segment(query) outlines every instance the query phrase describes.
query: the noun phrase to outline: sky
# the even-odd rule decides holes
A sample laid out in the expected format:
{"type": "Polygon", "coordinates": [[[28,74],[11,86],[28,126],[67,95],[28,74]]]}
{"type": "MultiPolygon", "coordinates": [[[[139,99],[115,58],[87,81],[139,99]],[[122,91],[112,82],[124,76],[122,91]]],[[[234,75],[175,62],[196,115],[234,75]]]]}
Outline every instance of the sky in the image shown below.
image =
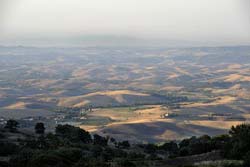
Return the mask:
{"type": "Polygon", "coordinates": [[[115,39],[120,38],[131,39],[142,39],[154,41],[173,41],[177,46],[178,43],[189,42],[194,44],[223,45],[243,45],[250,44],[250,0],[0,0],[0,44],[5,45],[40,44],[55,45],[59,43],[67,45],[71,43],[87,40],[93,36],[96,41],[99,36],[106,39],[115,37],[115,39]]]}

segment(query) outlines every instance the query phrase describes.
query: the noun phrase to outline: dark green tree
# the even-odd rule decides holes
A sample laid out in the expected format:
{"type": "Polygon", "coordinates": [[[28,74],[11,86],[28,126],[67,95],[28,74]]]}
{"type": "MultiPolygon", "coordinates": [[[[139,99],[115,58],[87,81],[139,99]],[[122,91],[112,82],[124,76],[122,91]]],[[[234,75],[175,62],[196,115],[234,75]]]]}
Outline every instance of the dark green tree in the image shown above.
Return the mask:
{"type": "Polygon", "coordinates": [[[230,140],[231,140],[229,135],[228,134],[224,134],[222,135],[216,136],[211,139],[211,144],[213,148],[213,150],[224,150],[225,147],[228,142],[229,144],[230,140]]]}
{"type": "Polygon", "coordinates": [[[94,139],[93,141],[95,145],[106,146],[107,146],[107,144],[108,140],[104,137],[101,136],[97,134],[95,134],[93,135],[94,139]]]}
{"type": "Polygon", "coordinates": [[[231,136],[231,140],[227,145],[225,152],[227,153],[226,156],[230,158],[237,159],[243,159],[244,156],[246,156],[250,149],[250,124],[240,124],[242,125],[233,126],[229,132],[230,136],[231,136]]]}
{"type": "Polygon", "coordinates": [[[18,150],[18,145],[15,144],[10,142],[0,142],[0,156],[6,156],[11,155],[17,152],[18,150]]]}
{"type": "Polygon", "coordinates": [[[16,132],[19,124],[16,120],[11,119],[9,120],[8,120],[4,128],[8,129],[12,132],[16,132]]]}
{"type": "Polygon", "coordinates": [[[178,147],[177,143],[176,143],[172,141],[171,142],[167,142],[160,146],[160,149],[164,150],[170,153],[171,154],[176,154],[178,151],[178,147]]]}
{"type": "Polygon", "coordinates": [[[41,135],[44,134],[45,130],[44,124],[40,122],[36,124],[35,127],[35,131],[36,133],[41,135]]]}
{"type": "Polygon", "coordinates": [[[130,145],[129,141],[121,141],[123,142],[119,142],[117,146],[119,148],[124,148],[125,149],[130,147],[130,145]]]}
{"type": "Polygon", "coordinates": [[[144,148],[144,150],[146,153],[153,154],[157,151],[157,146],[154,144],[148,143],[150,144],[146,144],[144,148]]]}
{"type": "Polygon", "coordinates": [[[246,154],[243,158],[244,158],[244,167],[249,167],[250,165],[250,151],[247,153],[246,154]]]}
{"type": "Polygon", "coordinates": [[[127,159],[123,159],[119,161],[118,162],[118,166],[123,167],[136,167],[136,165],[134,163],[127,159]]]}
{"type": "Polygon", "coordinates": [[[69,125],[58,125],[56,128],[56,135],[57,135],[62,138],[66,140],[69,140],[71,142],[78,142],[80,141],[84,143],[91,143],[92,141],[91,135],[86,131],[78,127],[76,127],[69,125]]]}

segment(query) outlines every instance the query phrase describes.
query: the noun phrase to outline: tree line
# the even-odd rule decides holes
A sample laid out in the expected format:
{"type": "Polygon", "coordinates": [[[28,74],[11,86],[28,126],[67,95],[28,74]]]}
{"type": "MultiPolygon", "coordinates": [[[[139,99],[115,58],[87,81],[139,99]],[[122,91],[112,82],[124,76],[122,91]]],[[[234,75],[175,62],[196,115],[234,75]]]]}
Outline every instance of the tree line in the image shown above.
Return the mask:
{"type": "Polygon", "coordinates": [[[161,144],[150,143],[144,144],[132,144],[128,141],[119,141],[109,136],[104,137],[97,134],[92,135],[83,129],[69,125],[58,125],[55,129],[55,133],[45,133],[46,129],[44,124],[40,122],[35,125],[34,130],[35,134],[29,135],[15,142],[6,140],[3,139],[7,138],[6,133],[20,133],[18,129],[18,122],[14,120],[9,120],[0,134],[0,156],[10,157],[9,162],[0,162],[0,166],[21,167],[29,167],[33,166],[42,167],[52,166],[67,167],[107,166],[127,167],[140,166],[153,166],[152,162],[160,160],[196,155],[210,152],[215,150],[220,151],[221,155],[224,159],[241,160],[245,162],[240,167],[246,167],[250,165],[250,124],[244,124],[232,127],[228,134],[221,135],[212,137],[207,135],[196,137],[195,136],[178,141],[168,141],[161,144]]]}

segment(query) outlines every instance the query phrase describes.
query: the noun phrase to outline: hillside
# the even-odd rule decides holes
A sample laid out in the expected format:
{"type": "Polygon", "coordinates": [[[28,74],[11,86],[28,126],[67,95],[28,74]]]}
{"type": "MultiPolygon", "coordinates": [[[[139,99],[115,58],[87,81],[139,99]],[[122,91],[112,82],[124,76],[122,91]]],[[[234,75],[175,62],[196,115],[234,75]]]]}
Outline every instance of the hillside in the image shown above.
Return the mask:
{"type": "Polygon", "coordinates": [[[163,103],[167,101],[167,97],[162,96],[152,95],[149,94],[126,90],[116,90],[112,91],[102,91],[86,94],[86,95],[61,98],[58,103],[58,106],[71,107],[83,107],[91,104],[95,107],[125,106],[131,106],[145,104],[152,104],[163,103]]]}

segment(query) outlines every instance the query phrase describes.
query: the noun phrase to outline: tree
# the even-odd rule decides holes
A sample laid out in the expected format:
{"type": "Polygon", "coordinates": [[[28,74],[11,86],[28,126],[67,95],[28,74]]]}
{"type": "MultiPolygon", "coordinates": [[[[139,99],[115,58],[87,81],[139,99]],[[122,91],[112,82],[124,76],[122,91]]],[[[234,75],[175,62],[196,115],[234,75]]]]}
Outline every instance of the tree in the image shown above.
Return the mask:
{"type": "Polygon", "coordinates": [[[228,154],[226,156],[230,158],[238,159],[242,159],[242,157],[246,156],[250,149],[250,124],[240,124],[242,125],[233,126],[229,132],[230,136],[231,136],[231,140],[226,147],[226,148],[225,152],[228,154]]]}
{"type": "Polygon", "coordinates": [[[77,142],[82,141],[84,143],[88,143],[92,142],[92,139],[90,133],[78,127],[76,127],[69,125],[58,125],[56,128],[56,135],[60,137],[66,139],[64,140],[68,140],[72,142],[77,142]]]}
{"type": "Polygon", "coordinates": [[[101,136],[97,134],[94,134],[93,138],[94,136],[94,142],[93,140],[94,144],[102,146],[107,146],[107,144],[108,140],[104,137],[101,136]]]}
{"type": "Polygon", "coordinates": [[[167,142],[160,146],[160,149],[162,149],[166,151],[170,154],[177,154],[178,150],[178,147],[177,143],[176,143],[172,141],[171,142],[167,142]]]}
{"type": "Polygon", "coordinates": [[[153,144],[149,144],[151,143],[147,144],[146,144],[144,149],[146,153],[153,154],[157,151],[157,146],[153,144]]]}
{"type": "Polygon", "coordinates": [[[115,138],[111,137],[110,140],[110,142],[116,144],[116,142],[115,138]]]}
{"type": "Polygon", "coordinates": [[[244,158],[244,166],[247,167],[250,165],[250,151],[247,153],[246,154],[243,158],[244,158]]]}
{"type": "Polygon", "coordinates": [[[212,145],[212,141],[211,137],[207,135],[202,135],[204,136],[198,137],[198,138],[194,136],[188,139],[186,139],[182,140],[179,144],[180,151],[181,151],[180,153],[182,156],[187,155],[191,155],[200,154],[212,151],[215,147],[212,145]]]}
{"type": "Polygon", "coordinates": [[[3,135],[0,131],[0,139],[1,139],[5,138],[4,133],[3,135]]]}
{"type": "Polygon", "coordinates": [[[33,149],[27,148],[26,147],[18,151],[18,153],[11,157],[9,161],[9,165],[7,166],[18,167],[16,166],[21,167],[27,167],[29,162],[30,161],[32,157],[36,155],[35,151],[33,149]]]}
{"type": "Polygon", "coordinates": [[[136,167],[136,165],[134,163],[127,159],[123,159],[119,161],[118,162],[118,166],[123,167],[136,167]]]}
{"type": "Polygon", "coordinates": [[[108,163],[104,161],[102,160],[104,159],[98,158],[88,157],[90,158],[83,158],[74,165],[74,167],[110,167],[112,166],[108,163]]]}
{"type": "Polygon", "coordinates": [[[224,134],[222,135],[216,136],[211,139],[211,144],[214,150],[223,150],[227,144],[231,140],[229,135],[228,134],[224,134]]]}
{"type": "Polygon", "coordinates": [[[6,156],[14,154],[18,152],[18,145],[14,144],[15,143],[5,142],[0,142],[0,156],[6,156]]]}
{"type": "Polygon", "coordinates": [[[44,134],[45,130],[44,124],[40,122],[36,124],[35,127],[35,131],[36,133],[41,135],[44,134]]]}
{"type": "Polygon", "coordinates": [[[63,141],[62,141],[58,138],[59,137],[54,134],[50,133],[49,132],[46,136],[45,141],[46,139],[47,144],[49,149],[56,149],[60,146],[63,145],[63,141]]]}
{"type": "Polygon", "coordinates": [[[129,141],[123,141],[118,143],[118,148],[124,148],[125,149],[130,147],[130,145],[129,141]]]}
{"type": "Polygon", "coordinates": [[[12,132],[15,132],[17,130],[19,123],[16,121],[11,119],[9,120],[8,120],[4,128],[8,129],[12,132]]]}

